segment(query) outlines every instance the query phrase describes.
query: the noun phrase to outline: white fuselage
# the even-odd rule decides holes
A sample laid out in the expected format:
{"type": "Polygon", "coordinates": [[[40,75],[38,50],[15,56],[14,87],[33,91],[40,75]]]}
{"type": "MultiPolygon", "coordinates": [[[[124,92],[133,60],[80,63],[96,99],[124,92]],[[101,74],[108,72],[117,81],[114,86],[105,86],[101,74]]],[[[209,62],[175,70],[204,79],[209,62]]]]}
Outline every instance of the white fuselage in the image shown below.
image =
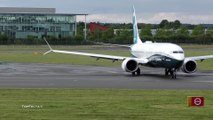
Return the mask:
{"type": "MultiPolygon", "coordinates": [[[[153,65],[153,67],[160,66],[168,66],[166,65],[158,65],[161,64],[170,64],[171,67],[171,64],[178,64],[176,63],[180,64],[180,63],[176,61],[180,61],[183,62],[185,58],[183,49],[179,46],[175,44],[169,43],[158,43],[144,42],[146,43],[139,44],[135,44],[131,46],[130,51],[133,56],[139,58],[147,59],[154,64],[156,64],[156,66],[153,65]]],[[[180,65],[177,66],[180,67],[180,65]]],[[[175,66],[177,65],[173,65],[175,66]]]]}
{"type": "Polygon", "coordinates": [[[144,43],[142,44],[136,44],[131,46],[131,50],[130,51],[132,55],[138,58],[144,58],[146,59],[156,54],[167,56],[177,60],[184,60],[184,58],[185,58],[183,49],[179,46],[175,44],[167,43],[144,43]]]}

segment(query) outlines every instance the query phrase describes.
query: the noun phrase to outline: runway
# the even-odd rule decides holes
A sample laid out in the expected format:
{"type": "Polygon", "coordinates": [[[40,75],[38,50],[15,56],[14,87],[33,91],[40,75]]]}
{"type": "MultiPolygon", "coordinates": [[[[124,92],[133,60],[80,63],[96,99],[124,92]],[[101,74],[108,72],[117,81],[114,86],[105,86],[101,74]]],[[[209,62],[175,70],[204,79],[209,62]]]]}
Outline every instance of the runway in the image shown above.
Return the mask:
{"type": "Polygon", "coordinates": [[[102,67],[92,66],[70,65],[64,65],[46,64],[24,63],[0,63],[0,88],[95,88],[130,89],[182,89],[205,90],[213,90],[213,71],[199,71],[193,74],[186,74],[179,71],[175,80],[164,76],[164,69],[151,69],[145,67],[141,68],[142,74],[141,76],[133,77],[129,73],[123,72],[120,67],[102,67]]]}

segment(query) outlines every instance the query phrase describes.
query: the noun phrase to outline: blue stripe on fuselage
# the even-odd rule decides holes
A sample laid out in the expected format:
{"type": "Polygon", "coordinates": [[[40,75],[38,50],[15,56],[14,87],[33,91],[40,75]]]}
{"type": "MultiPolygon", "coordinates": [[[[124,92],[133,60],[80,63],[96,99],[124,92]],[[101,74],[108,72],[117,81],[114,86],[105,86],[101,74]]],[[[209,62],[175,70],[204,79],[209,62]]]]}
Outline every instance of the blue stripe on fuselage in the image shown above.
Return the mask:
{"type": "Polygon", "coordinates": [[[155,54],[148,58],[149,62],[145,65],[151,67],[156,67],[171,68],[175,68],[177,69],[181,67],[184,61],[185,60],[177,60],[173,58],[170,58],[170,57],[157,54],[155,54]]]}

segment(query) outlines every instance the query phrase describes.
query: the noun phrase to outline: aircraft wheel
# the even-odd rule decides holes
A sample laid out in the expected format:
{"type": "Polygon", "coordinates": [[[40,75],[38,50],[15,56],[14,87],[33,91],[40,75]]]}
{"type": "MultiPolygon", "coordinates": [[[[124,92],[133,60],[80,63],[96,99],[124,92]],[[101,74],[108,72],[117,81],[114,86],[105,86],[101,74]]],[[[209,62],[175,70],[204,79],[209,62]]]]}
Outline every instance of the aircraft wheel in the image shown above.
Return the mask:
{"type": "Polygon", "coordinates": [[[165,76],[168,76],[169,74],[169,69],[166,68],[165,71],[165,76]]]}
{"type": "Polygon", "coordinates": [[[132,72],[132,76],[137,76],[135,75],[139,76],[140,74],[140,68],[139,68],[134,72],[132,72]]]}
{"type": "Polygon", "coordinates": [[[138,68],[136,72],[137,74],[137,76],[139,76],[141,71],[140,72],[140,68],[138,68]]]}
{"type": "Polygon", "coordinates": [[[132,76],[135,76],[135,72],[132,72],[132,76]]]}
{"type": "Polygon", "coordinates": [[[172,79],[176,79],[177,77],[176,73],[176,69],[172,70],[171,71],[171,75],[172,79]]]}

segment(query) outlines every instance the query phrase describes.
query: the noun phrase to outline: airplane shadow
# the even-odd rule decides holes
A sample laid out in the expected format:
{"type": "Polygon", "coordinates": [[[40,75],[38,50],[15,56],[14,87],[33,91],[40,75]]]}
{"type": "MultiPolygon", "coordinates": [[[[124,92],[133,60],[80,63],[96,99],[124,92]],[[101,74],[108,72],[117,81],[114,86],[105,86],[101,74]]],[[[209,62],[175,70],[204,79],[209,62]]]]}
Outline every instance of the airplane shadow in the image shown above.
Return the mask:
{"type": "MultiPolygon", "coordinates": [[[[152,79],[153,77],[153,79],[164,80],[179,80],[192,79],[198,76],[198,75],[193,74],[189,75],[181,74],[177,74],[177,78],[176,79],[172,79],[172,77],[170,76],[166,76],[163,74],[159,74],[145,73],[141,73],[141,75],[137,76],[132,76],[131,74],[127,75],[126,73],[126,77],[138,77],[143,78],[144,77],[152,79]]],[[[199,75],[202,76],[204,75],[199,75]]]]}

